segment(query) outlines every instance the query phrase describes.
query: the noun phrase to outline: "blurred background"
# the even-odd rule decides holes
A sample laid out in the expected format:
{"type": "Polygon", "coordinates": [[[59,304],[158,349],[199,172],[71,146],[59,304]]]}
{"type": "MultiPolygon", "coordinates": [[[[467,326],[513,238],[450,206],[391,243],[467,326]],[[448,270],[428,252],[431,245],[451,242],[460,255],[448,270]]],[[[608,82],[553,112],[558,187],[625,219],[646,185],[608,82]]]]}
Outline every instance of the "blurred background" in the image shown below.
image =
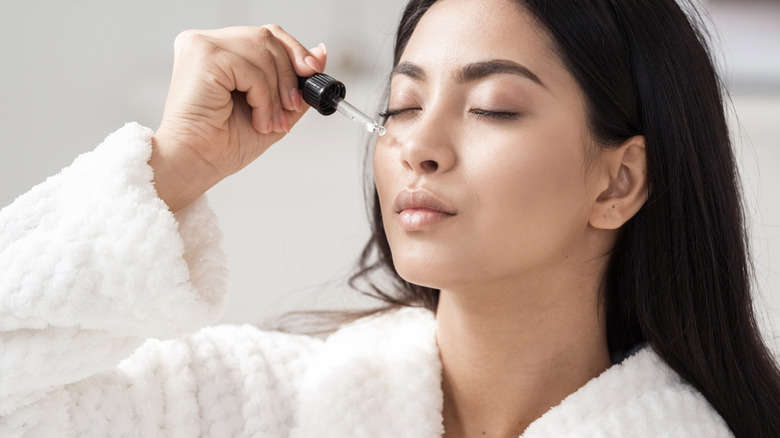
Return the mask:
{"type": "MultiPolygon", "coordinates": [[[[255,0],[141,0],[120,2],[100,0],[4,1],[0,15],[0,94],[3,104],[0,108],[0,205],[5,205],[37,183],[68,165],[78,154],[91,150],[108,134],[132,120],[153,128],[159,125],[171,71],[173,39],[183,29],[278,23],[310,48],[325,41],[330,59],[326,71],[347,84],[349,102],[369,113],[377,111],[390,63],[394,29],[405,0],[294,0],[275,2],[255,0]]],[[[340,116],[324,117],[310,111],[290,135],[244,171],[227,179],[209,192],[210,202],[220,217],[232,274],[232,293],[224,323],[259,322],[288,310],[349,306],[357,296],[345,284],[368,234],[362,191],[362,163],[366,139],[358,126],[340,116]]],[[[704,2],[714,32],[716,55],[732,100],[730,110],[736,150],[744,179],[759,297],[757,305],[765,330],[780,326],[780,60],[780,1],[723,1],[704,2]]]]}

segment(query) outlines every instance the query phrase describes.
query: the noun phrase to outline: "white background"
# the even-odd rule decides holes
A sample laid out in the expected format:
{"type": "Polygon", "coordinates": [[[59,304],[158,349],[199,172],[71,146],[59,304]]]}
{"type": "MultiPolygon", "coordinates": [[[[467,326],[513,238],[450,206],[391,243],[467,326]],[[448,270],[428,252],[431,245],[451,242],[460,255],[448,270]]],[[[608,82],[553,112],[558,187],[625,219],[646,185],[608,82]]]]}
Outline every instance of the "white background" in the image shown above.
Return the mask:
{"type": "MultiPolygon", "coordinates": [[[[170,75],[173,39],[183,29],[278,23],[308,46],[326,42],[329,54],[328,72],[346,83],[350,102],[370,113],[376,110],[390,62],[393,33],[404,0],[304,0],[280,2],[241,0],[145,0],[119,2],[100,0],[4,2],[0,12],[0,134],[0,205],[8,204],[18,195],[70,163],[77,154],[91,150],[110,132],[133,120],[155,129],[159,122],[170,75]]],[[[361,188],[361,164],[366,141],[358,126],[337,115],[326,118],[311,111],[291,134],[243,172],[233,176],[210,191],[210,201],[221,218],[232,274],[232,295],[224,322],[258,322],[285,310],[343,306],[356,295],[344,285],[368,233],[361,188]]],[[[719,41],[717,52],[733,101],[735,147],[742,167],[760,298],[757,306],[764,321],[780,327],[780,132],[780,5],[774,2],[733,3],[737,6],[709,5],[719,41]]]]}

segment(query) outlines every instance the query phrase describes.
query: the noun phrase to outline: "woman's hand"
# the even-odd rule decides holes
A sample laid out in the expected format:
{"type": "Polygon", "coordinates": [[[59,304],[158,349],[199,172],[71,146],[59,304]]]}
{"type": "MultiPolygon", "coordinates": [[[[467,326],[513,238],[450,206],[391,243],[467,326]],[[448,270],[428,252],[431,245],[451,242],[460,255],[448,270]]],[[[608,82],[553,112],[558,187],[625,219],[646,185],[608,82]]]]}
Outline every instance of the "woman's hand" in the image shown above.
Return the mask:
{"type": "Polygon", "coordinates": [[[277,25],[269,25],[261,27],[235,27],[209,31],[185,31],[176,38],[173,74],[161,124],[153,136],[153,152],[149,163],[154,171],[155,185],[159,196],[175,212],[187,205],[219,181],[245,167],[286,134],[305,112],[306,106],[297,87],[297,76],[308,76],[324,70],[327,55],[323,45],[309,51],[277,25]]]}

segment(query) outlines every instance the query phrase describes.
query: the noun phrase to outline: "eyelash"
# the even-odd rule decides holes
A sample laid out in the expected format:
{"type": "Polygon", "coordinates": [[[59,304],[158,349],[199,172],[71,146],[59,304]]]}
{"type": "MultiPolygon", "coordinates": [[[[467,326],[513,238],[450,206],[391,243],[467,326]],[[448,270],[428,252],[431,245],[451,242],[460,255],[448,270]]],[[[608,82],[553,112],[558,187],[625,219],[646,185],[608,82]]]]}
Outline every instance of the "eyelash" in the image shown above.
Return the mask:
{"type": "Polygon", "coordinates": [[[387,119],[396,116],[412,111],[416,110],[418,108],[411,108],[391,109],[389,108],[384,111],[380,112],[380,117],[387,119]]]}
{"type": "MultiPolygon", "coordinates": [[[[481,118],[488,118],[496,120],[516,120],[521,115],[518,113],[507,111],[491,111],[479,109],[474,109],[469,112],[481,118]]],[[[419,108],[410,108],[392,109],[388,108],[388,109],[379,113],[380,117],[387,119],[413,111],[419,110],[419,108]]]]}
{"type": "Polygon", "coordinates": [[[520,114],[515,112],[505,111],[491,111],[479,109],[474,109],[470,112],[480,117],[485,117],[497,120],[514,120],[519,118],[520,114]]]}

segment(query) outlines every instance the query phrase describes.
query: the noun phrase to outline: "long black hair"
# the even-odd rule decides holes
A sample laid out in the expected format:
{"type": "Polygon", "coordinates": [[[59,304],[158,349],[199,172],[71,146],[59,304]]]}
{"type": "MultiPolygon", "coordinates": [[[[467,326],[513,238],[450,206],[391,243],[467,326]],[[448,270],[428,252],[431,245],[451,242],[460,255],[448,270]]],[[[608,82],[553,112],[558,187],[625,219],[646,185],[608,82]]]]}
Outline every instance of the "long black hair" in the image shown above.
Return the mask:
{"type": "MultiPolygon", "coordinates": [[[[584,91],[590,132],[599,145],[610,148],[637,134],[645,136],[649,198],[645,206],[623,226],[610,259],[602,291],[606,314],[609,350],[620,351],[645,343],[710,401],[737,437],[780,437],[780,372],[759,333],[752,308],[750,264],[739,180],[725,116],[721,83],[714,68],[701,22],[693,7],[685,11],[673,0],[514,0],[546,29],[553,41],[553,49],[584,91]]],[[[373,233],[361,256],[358,273],[351,280],[353,287],[383,300],[387,307],[421,306],[436,310],[439,291],[406,282],[395,272],[391,252],[384,230],[376,189],[371,180],[367,193],[373,233]],[[376,273],[388,274],[377,281],[376,273]]],[[[411,0],[405,9],[396,36],[394,66],[398,61],[421,16],[437,0],[411,0]]]]}

